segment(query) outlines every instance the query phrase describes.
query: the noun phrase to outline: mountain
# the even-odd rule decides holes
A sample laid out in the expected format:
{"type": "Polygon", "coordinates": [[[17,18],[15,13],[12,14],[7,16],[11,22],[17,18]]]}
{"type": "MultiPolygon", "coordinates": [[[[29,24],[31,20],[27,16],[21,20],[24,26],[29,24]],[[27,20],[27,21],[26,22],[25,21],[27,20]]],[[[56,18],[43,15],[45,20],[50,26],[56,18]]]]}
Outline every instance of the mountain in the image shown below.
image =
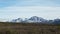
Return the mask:
{"type": "Polygon", "coordinates": [[[22,22],[24,20],[22,18],[19,18],[11,20],[11,22],[22,22]]]}
{"type": "Polygon", "coordinates": [[[54,19],[54,22],[52,23],[56,24],[60,24],[60,19],[54,19]]]}
{"type": "Polygon", "coordinates": [[[40,17],[34,16],[33,16],[29,18],[25,18],[24,20],[21,18],[14,19],[9,22],[16,22],[27,23],[38,23],[49,24],[60,24],[60,19],[48,20],[45,19],[40,17]]]}
{"type": "Polygon", "coordinates": [[[14,19],[10,22],[31,22],[29,23],[34,22],[35,23],[36,22],[40,22],[38,23],[42,22],[43,22],[43,23],[47,21],[47,20],[44,19],[40,17],[34,16],[30,17],[32,18],[25,18],[25,20],[24,20],[21,18],[14,19]]]}
{"type": "Polygon", "coordinates": [[[28,19],[26,17],[25,22],[45,22],[46,20],[40,17],[34,16],[28,19]]]}

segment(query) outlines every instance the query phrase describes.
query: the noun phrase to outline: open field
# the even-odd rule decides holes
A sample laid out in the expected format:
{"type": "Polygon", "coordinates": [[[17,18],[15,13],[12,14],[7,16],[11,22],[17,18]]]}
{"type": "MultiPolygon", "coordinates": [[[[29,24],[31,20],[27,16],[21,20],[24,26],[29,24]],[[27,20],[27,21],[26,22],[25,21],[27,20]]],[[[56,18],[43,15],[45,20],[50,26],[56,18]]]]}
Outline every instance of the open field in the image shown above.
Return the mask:
{"type": "Polygon", "coordinates": [[[10,23],[6,22],[8,23],[4,22],[6,23],[0,22],[0,34],[60,34],[60,25],[49,25],[45,24],[47,25],[42,24],[30,23],[10,23]]]}

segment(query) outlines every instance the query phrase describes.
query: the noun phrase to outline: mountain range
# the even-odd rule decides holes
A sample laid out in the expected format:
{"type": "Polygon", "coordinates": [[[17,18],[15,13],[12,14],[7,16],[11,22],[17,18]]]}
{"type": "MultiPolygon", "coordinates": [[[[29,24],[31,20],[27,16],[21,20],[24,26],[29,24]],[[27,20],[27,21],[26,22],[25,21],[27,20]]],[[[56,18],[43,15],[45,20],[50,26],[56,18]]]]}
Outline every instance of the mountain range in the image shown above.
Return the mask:
{"type": "Polygon", "coordinates": [[[30,18],[25,18],[24,20],[21,18],[14,19],[10,22],[43,22],[47,21],[47,20],[40,17],[34,16],[30,18]]]}
{"type": "Polygon", "coordinates": [[[34,16],[33,16],[29,18],[25,18],[24,20],[21,18],[13,19],[9,22],[18,22],[23,23],[21,22],[28,23],[45,23],[49,24],[53,23],[56,24],[60,24],[60,19],[48,20],[45,19],[40,17],[34,16]]]}

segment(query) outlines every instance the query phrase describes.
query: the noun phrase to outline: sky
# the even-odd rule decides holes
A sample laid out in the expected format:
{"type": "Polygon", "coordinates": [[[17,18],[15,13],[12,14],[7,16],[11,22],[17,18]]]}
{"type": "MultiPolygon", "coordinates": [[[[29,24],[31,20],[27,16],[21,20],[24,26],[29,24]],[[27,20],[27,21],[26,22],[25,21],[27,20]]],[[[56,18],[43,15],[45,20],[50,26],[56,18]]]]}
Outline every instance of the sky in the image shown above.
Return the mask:
{"type": "Polygon", "coordinates": [[[8,19],[21,18],[28,18],[34,16],[43,17],[41,18],[50,19],[60,18],[60,0],[0,0],[0,19],[8,19]]]}

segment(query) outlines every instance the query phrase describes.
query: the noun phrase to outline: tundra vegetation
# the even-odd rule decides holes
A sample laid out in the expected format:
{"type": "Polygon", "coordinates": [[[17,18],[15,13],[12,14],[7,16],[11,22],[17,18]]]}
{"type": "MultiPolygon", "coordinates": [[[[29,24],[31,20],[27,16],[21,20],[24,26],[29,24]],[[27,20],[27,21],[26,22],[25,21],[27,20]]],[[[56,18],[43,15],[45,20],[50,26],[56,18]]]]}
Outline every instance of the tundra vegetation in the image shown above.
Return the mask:
{"type": "Polygon", "coordinates": [[[35,23],[12,23],[4,22],[0,22],[0,34],[60,34],[60,25],[48,24],[35,23]]]}

